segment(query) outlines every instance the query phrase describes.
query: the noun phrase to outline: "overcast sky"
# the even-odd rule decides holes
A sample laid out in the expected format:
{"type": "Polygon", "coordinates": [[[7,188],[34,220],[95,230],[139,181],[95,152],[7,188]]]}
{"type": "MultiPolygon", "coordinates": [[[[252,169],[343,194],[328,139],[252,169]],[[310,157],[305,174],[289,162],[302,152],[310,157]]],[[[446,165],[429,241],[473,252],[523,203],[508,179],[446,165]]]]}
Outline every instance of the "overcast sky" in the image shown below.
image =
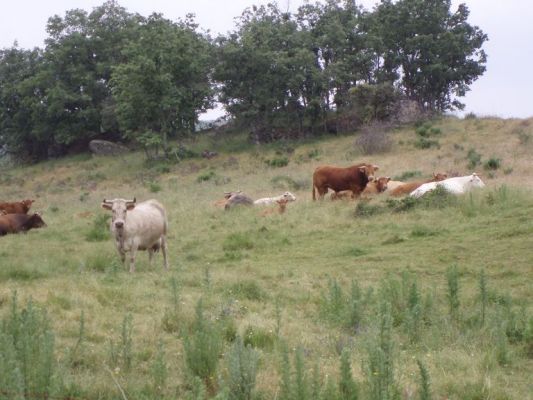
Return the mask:
{"type": "MultiPolygon", "coordinates": [[[[484,48],[488,55],[487,70],[471,87],[471,91],[461,101],[466,104],[465,112],[473,112],[480,116],[517,117],[521,118],[533,116],[533,2],[529,0],[452,0],[452,11],[461,3],[466,3],[471,12],[469,22],[480,27],[489,37],[489,41],[485,43],[484,48]]],[[[47,19],[54,14],[64,15],[66,10],[80,8],[90,12],[93,8],[102,4],[104,0],[2,0],[0,4],[0,48],[11,47],[16,39],[21,48],[43,47],[47,19]]],[[[213,33],[226,33],[234,29],[234,18],[239,16],[244,9],[254,4],[258,5],[269,3],[265,0],[122,0],[118,2],[130,12],[137,12],[145,16],[157,11],[172,20],[182,18],[188,13],[195,14],[200,27],[213,33]]],[[[295,11],[305,0],[279,0],[280,9],[295,11]]],[[[356,1],[369,10],[373,8],[375,0],[356,1]]]]}

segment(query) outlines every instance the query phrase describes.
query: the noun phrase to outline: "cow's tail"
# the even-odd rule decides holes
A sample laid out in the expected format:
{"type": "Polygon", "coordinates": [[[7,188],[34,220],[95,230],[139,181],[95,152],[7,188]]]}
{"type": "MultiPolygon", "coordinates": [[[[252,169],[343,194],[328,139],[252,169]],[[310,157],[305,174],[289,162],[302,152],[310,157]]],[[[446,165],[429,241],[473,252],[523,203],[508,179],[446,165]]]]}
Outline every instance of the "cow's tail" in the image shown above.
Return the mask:
{"type": "Polygon", "coordinates": [[[313,182],[312,197],[313,201],[315,201],[316,200],[315,187],[314,183],[313,182]]]}

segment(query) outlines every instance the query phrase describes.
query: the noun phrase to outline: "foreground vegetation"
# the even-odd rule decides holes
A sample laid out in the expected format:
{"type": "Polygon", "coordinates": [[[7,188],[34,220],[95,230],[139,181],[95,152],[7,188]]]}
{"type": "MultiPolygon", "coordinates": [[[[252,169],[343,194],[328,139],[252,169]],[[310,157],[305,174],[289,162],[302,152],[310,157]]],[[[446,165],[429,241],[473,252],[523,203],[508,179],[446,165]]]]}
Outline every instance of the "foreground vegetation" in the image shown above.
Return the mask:
{"type": "Polygon", "coordinates": [[[409,127],[391,133],[391,151],[378,155],[363,155],[350,136],[250,149],[239,137],[202,137],[187,145],[194,151],[208,147],[218,151],[220,156],[209,160],[194,157],[175,164],[147,164],[140,153],[107,159],[84,155],[1,172],[2,198],[34,197],[49,227],[0,238],[0,398],[49,398],[114,399],[121,398],[340,399],[439,398],[462,399],[525,399],[530,397],[533,354],[531,216],[533,207],[530,153],[533,122],[470,118],[435,121],[424,129],[409,127]],[[427,176],[436,170],[462,173],[478,169],[488,188],[457,199],[440,192],[422,201],[374,199],[368,203],[312,202],[310,180],[314,167],[326,163],[345,165],[363,159],[380,165],[385,176],[427,176]],[[120,264],[107,230],[106,213],[100,209],[101,199],[118,197],[159,198],[168,209],[170,222],[170,272],[162,270],[160,255],[150,270],[146,254],[139,254],[137,273],[129,274],[120,264]],[[241,189],[256,198],[290,189],[298,198],[284,214],[261,218],[257,209],[238,209],[228,213],[211,206],[228,189],[241,189]],[[436,145],[418,148],[420,138],[436,141],[436,145]]]}

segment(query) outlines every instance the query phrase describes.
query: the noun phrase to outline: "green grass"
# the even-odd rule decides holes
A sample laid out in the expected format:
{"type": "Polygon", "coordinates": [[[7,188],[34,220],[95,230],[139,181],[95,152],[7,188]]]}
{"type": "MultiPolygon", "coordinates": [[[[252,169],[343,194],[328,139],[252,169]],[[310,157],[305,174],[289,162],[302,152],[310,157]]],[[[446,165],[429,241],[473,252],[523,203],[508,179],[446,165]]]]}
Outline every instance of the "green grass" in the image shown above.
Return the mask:
{"type": "MultiPolygon", "coordinates": [[[[352,157],[353,136],[291,145],[295,151],[283,153],[289,165],[272,168],[263,161],[273,157],[275,147],[252,148],[236,136],[225,139],[200,138],[190,146],[195,152],[207,147],[220,153],[211,160],[191,158],[155,171],[147,169],[142,154],[129,154],[121,158],[67,158],[10,170],[2,177],[2,199],[36,196],[35,210],[41,210],[48,227],[0,238],[0,319],[10,316],[12,292],[16,290],[22,306],[29,300],[45,310],[55,337],[55,372],[63,377],[61,393],[84,399],[121,399],[114,377],[130,398],[185,399],[199,385],[191,376],[191,348],[188,367],[184,342],[195,344],[195,308],[201,297],[205,317],[222,339],[217,374],[222,380],[206,382],[210,397],[222,390],[229,372],[226,360],[238,335],[259,354],[255,392],[258,398],[273,398],[280,390],[280,342],[286,342],[292,361],[298,348],[309,368],[317,364],[321,386],[326,385],[326,375],[339,382],[340,355],[349,350],[352,373],[362,399],[370,398],[377,381],[368,375],[385,361],[378,357],[379,349],[390,344],[394,372],[390,386],[418,398],[422,364],[432,398],[464,398],[527,399],[531,392],[530,373],[532,367],[533,253],[531,249],[533,202],[530,183],[519,189],[512,179],[528,182],[533,173],[531,164],[515,161],[513,173],[487,182],[487,188],[459,198],[450,198],[438,192],[420,201],[375,199],[367,203],[311,201],[311,175],[315,167],[322,164],[348,165],[359,160],[352,157]],[[169,272],[164,272],[160,253],[149,269],[147,253],[139,251],[135,275],[122,266],[107,231],[108,218],[100,206],[102,198],[135,197],[139,200],[157,198],[166,206],[169,217],[169,272]],[[288,189],[299,199],[288,205],[286,214],[263,217],[255,207],[226,212],[211,206],[226,190],[241,190],[256,199],[288,189]],[[459,304],[451,319],[447,270],[456,265],[459,304]],[[481,269],[485,275],[485,316],[482,324],[479,282],[481,269]],[[376,339],[390,313],[390,342],[377,343],[376,339]],[[86,180],[79,178],[89,169],[96,184],[85,190],[86,180]],[[156,175],[160,191],[153,191],[147,183],[156,175]],[[77,346],[83,312],[83,346],[77,346]],[[228,178],[217,185],[212,172],[228,178]],[[90,193],[80,202],[80,193],[90,193]],[[115,358],[110,360],[111,342],[115,358]],[[75,363],[70,355],[76,347],[75,363]]],[[[367,159],[380,165],[380,174],[413,178],[465,164],[465,153],[454,154],[453,143],[460,142],[485,154],[497,154],[507,161],[512,158],[478,143],[472,128],[480,121],[485,125],[480,136],[493,124],[503,136],[509,130],[498,121],[477,120],[439,122],[441,149],[394,149],[390,154],[367,159]]],[[[395,140],[406,140],[414,134],[412,128],[394,133],[395,140]]],[[[528,153],[521,153],[517,146],[515,159],[527,161],[528,153]]],[[[197,351],[194,362],[210,355],[197,351]]]]}

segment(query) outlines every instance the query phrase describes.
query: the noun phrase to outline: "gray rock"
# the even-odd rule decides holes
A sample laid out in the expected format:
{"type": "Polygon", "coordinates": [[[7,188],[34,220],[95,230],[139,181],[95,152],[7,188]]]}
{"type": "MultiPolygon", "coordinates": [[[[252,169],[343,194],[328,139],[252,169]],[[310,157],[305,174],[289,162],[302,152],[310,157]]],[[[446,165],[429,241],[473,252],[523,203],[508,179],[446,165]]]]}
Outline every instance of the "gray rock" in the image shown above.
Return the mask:
{"type": "Polygon", "coordinates": [[[108,141],[104,140],[91,140],[89,143],[89,148],[91,152],[97,155],[115,155],[124,153],[128,152],[128,148],[122,145],[108,141]]]}

